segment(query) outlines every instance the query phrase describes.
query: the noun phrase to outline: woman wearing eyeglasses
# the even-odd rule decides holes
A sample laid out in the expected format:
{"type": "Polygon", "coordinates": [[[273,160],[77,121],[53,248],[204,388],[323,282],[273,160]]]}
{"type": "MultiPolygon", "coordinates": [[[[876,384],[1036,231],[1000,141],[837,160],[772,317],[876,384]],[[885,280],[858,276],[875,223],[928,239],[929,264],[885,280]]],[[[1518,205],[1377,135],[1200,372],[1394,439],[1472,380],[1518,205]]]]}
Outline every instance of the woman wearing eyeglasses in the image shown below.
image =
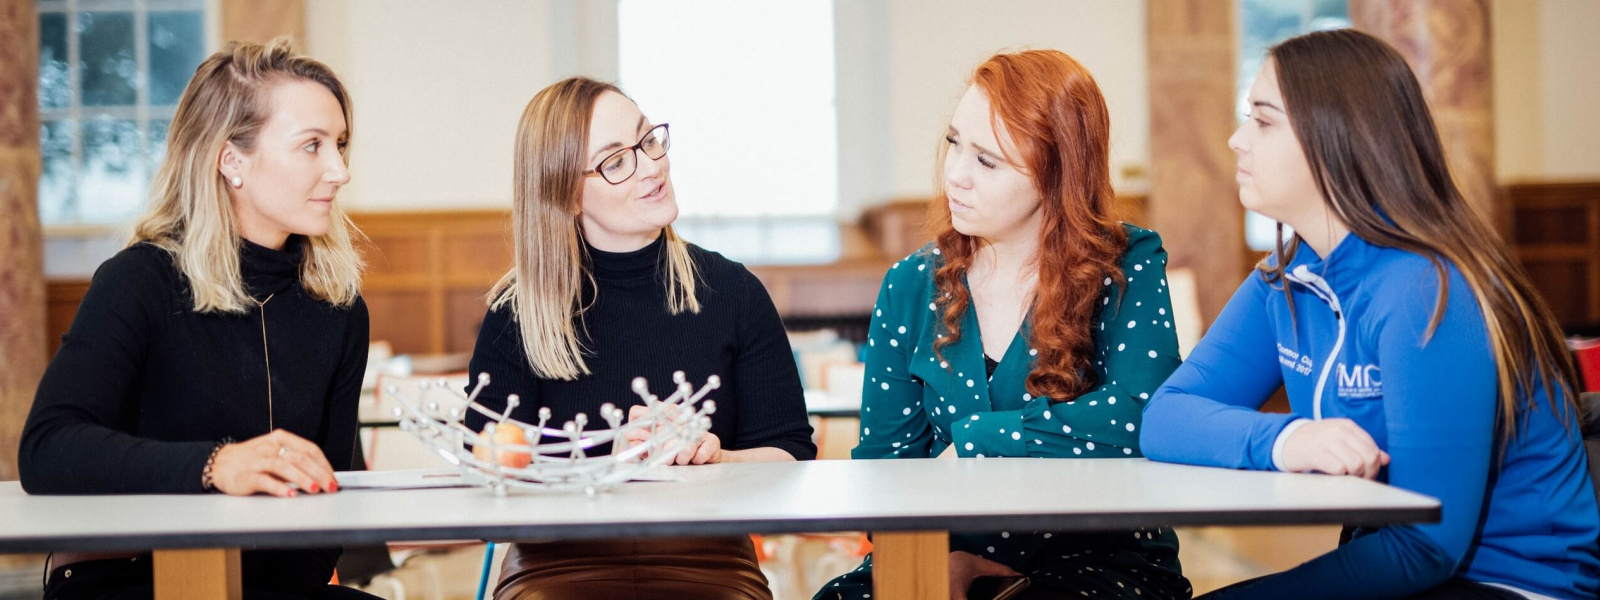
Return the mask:
{"type": "MultiPolygon", "coordinates": [[[[536,423],[538,410],[548,407],[556,424],[584,413],[594,421],[603,403],[639,402],[629,389],[634,378],[644,376],[657,396],[671,395],[673,371],[681,371],[697,386],[715,374],[723,384],[707,397],[717,402],[709,434],[674,458],[674,464],[808,460],[816,457],[796,366],[781,322],[763,285],[743,266],[681,240],[670,226],[678,214],[670,173],[668,125],[652,123],[615,85],[574,77],[542,89],[525,108],[516,136],[513,220],[515,265],[494,288],[469,369],[489,374],[492,382],[478,398],[489,408],[502,411],[509,393],[522,398],[511,417],[536,423]]],[[[703,538],[517,543],[505,559],[496,599],[532,599],[657,597],[771,599],[748,536],[703,538]]],[[[485,418],[469,412],[468,427],[482,428],[485,418]]],[[[602,445],[590,455],[610,452],[602,445]]]]}

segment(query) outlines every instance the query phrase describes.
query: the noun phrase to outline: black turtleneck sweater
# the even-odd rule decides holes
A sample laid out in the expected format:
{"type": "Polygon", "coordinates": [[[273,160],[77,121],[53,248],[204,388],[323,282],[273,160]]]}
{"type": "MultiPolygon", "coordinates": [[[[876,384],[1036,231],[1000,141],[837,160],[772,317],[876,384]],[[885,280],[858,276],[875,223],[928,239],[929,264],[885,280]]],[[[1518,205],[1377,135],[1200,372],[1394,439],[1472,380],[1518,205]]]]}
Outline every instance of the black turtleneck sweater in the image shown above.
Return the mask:
{"type": "MultiPolygon", "coordinates": [[[[368,351],[369,317],[363,301],[345,309],[311,298],[298,282],[303,240],[293,235],[279,252],[244,241],[241,251],[241,269],[249,295],[266,303],[241,314],[195,313],[189,288],[167,252],[150,244],[137,244],[118,253],[98,269],[59,351],[46,370],[22,436],[19,455],[21,483],[30,494],[202,493],[202,468],[217,444],[226,439],[244,441],[270,432],[269,424],[317,443],[335,470],[349,470],[357,431],[357,405],[368,351]],[[271,365],[271,413],[268,396],[268,357],[271,365]]],[[[297,581],[327,583],[338,551],[245,553],[244,568],[247,588],[255,575],[280,590],[297,581]]]]}
{"type": "MultiPolygon", "coordinates": [[[[642,250],[613,254],[588,247],[588,262],[597,287],[584,286],[585,303],[593,303],[582,316],[580,334],[589,350],[584,356],[591,373],[570,382],[537,377],[525,358],[520,332],[509,307],[487,311],[470,365],[471,373],[489,373],[493,382],[478,397],[487,408],[503,411],[507,394],[517,393],[522,399],[512,418],[535,424],[539,407],[550,407],[556,429],[580,412],[588,414],[591,429],[607,427],[598,411],[607,402],[623,408],[643,403],[630,389],[634,377],[648,378],[651,392],[663,398],[673,393],[672,372],[682,370],[697,389],[713,374],[720,376],[722,386],[705,397],[717,402],[711,429],[726,450],[776,447],[803,461],[816,456],[794,357],[777,311],[761,282],[740,264],[690,244],[689,251],[700,273],[697,297],[703,307],[699,313],[669,314],[666,303],[664,239],[663,235],[642,250]]],[[[471,411],[466,424],[476,431],[487,419],[471,411]]],[[[596,448],[591,455],[609,453],[609,446],[596,448]]]]}

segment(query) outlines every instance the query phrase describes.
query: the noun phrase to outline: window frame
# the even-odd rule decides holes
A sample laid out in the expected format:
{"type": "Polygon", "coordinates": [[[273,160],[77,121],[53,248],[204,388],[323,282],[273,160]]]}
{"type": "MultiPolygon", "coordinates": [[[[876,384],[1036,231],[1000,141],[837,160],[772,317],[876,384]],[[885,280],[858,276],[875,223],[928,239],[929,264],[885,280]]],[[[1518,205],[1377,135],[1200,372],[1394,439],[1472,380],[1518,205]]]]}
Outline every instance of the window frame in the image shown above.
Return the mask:
{"type": "MultiPolygon", "coordinates": [[[[106,223],[84,222],[80,217],[84,212],[81,184],[85,153],[85,126],[92,120],[134,121],[139,139],[139,161],[146,172],[146,186],[155,167],[150,156],[154,141],[149,134],[151,121],[172,120],[177,105],[153,106],[150,101],[150,74],[149,17],[151,13],[172,12],[200,12],[202,21],[201,56],[212,54],[217,44],[217,0],[37,0],[37,15],[60,14],[65,16],[67,54],[66,58],[68,94],[66,106],[50,107],[38,102],[41,135],[47,122],[63,122],[71,128],[69,161],[71,166],[72,190],[70,205],[74,220],[54,223],[41,223],[45,236],[87,237],[120,231],[127,223],[106,223]],[[133,17],[133,45],[135,65],[135,104],[116,106],[84,106],[83,101],[83,82],[81,77],[82,43],[78,31],[80,14],[87,12],[107,12],[130,13],[133,17]]],[[[42,195],[38,200],[41,220],[44,214],[42,195]]]]}

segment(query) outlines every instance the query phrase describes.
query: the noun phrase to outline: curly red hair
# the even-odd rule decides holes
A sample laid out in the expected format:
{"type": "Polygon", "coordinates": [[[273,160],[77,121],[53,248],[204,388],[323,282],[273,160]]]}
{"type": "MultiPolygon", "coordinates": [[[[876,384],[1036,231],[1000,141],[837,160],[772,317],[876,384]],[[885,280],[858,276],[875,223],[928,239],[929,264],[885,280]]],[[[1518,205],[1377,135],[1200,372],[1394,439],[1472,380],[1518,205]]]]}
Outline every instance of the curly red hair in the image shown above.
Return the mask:
{"type": "MultiPolygon", "coordinates": [[[[1052,49],[996,54],[977,68],[970,82],[984,92],[991,103],[991,122],[997,133],[1003,128],[1014,142],[1018,156],[1005,155],[1006,160],[1024,168],[1040,194],[1042,218],[1037,266],[1038,280],[1030,313],[1032,323],[1029,344],[1038,353],[1025,385],[1030,395],[1068,401],[1097,386],[1092,365],[1094,324],[1107,277],[1120,286],[1123,279],[1119,264],[1129,235],[1112,214],[1114,197],[1109,168],[1109,114],[1103,97],[1090,72],[1068,55],[1052,49]]],[[[945,262],[935,271],[936,299],[942,313],[944,337],[935,341],[935,353],[961,339],[960,324],[972,300],[964,281],[981,241],[954,230],[946,197],[942,190],[931,208],[929,225],[945,262]]],[[[944,156],[941,151],[937,172],[943,173],[944,156]]]]}

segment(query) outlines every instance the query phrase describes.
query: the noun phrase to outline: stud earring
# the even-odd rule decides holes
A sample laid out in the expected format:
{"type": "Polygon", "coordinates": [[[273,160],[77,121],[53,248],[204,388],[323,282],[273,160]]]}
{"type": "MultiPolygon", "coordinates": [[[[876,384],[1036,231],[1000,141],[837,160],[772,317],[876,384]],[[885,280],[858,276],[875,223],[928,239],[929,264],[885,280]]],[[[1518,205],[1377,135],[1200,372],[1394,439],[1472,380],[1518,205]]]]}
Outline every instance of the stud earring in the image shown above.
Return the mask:
{"type": "Polygon", "coordinates": [[[233,187],[238,188],[242,187],[242,178],[236,175],[230,179],[230,183],[233,187]]]}

